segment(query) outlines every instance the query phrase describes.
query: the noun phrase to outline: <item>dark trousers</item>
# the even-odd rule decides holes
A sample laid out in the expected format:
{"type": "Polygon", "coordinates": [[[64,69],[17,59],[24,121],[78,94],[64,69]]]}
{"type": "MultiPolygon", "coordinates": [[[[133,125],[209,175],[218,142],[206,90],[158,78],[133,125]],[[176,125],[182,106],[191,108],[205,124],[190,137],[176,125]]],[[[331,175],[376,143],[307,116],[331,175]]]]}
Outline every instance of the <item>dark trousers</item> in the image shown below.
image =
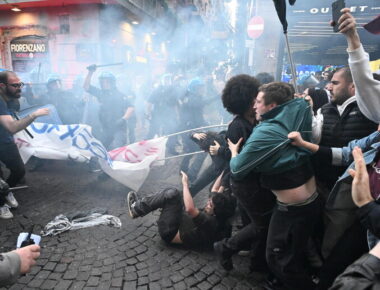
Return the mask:
{"type": "Polygon", "coordinates": [[[203,171],[201,175],[198,175],[196,179],[191,183],[190,188],[189,187],[192,197],[193,197],[200,191],[217,178],[221,173],[221,172],[216,171],[214,165],[210,163],[207,168],[203,171]]]}
{"type": "Polygon", "coordinates": [[[158,220],[158,230],[161,237],[165,242],[170,243],[178,232],[181,221],[183,210],[183,198],[181,192],[174,188],[166,188],[160,192],[143,198],[137,201],[135,207],[136,212],[141,216],[143,216],[157,209],[162,209],[160,216],[158,220]]]}
{"type": "Polygon", "coordinates": [[[266,254],[268,265],[273,274],[289,289],[298,289],[302,290],[307,289],[314,289],[315,285],[312,281],[307,265],[306,255],[308,242],[313,234],[315,225],[318,223],[321,215],[322,204],[319,196],[309,204],[296,206],[289,206],[278,203],[273,212],[269,227],[266,254]]]}
{"type": "MultiPolygon", "coordinates": [[[[0,144],[0,161],[5,164],[6,167],[10,170],[10,174],[6,181],[10,187],[16,186],[19,181],[24,177],[25,173],[25,169],[24,164],[19,153],[16,143],[8,143],[6,144],[0,144]]],[[[5,195],[8,193],[2,192],[0,199],[0,206],[3,206],[5,202],[5,195]]],[[[1,174],[2,176],[2,171],[1,174]]]]}
{"type": "Polygon", "coordinates": [[[272,192],[261,187],[259,181],[259,176],[256,177],[244,182],[236,182],[231,179],[231,189],[233,193],[237,198],[241,205],[249,216],[251,222],[238,232],[232,237],[223,241],[224,246],[228,249],[234,252],[251,247],[252,252],[251,261],[251,269],[264,270],[266,266],[265,252],[266,246],[268,228],[272,210],[275,204],[275,197],[272,192]]]}

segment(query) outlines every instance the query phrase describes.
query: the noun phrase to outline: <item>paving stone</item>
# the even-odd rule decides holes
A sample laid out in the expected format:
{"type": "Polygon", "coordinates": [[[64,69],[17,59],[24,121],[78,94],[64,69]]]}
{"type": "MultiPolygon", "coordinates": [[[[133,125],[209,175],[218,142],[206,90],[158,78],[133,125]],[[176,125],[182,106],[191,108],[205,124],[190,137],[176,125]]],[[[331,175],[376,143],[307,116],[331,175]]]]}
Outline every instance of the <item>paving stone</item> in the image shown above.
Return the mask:
{"type": "Polygon", "coordinates": [[[194,275],[194,276],[198,281],[202,281],[206,279],[207,276],[203,272],[199,272],[194,275]]]}
{"type": "Polygon", "coordinates": [[[131,273],[126,273],[124,276],[124,280],[127,281],[133,281],[137,280],[137,273],[135,272],[129,272],[131,273]]]}
{"type": "Polygon", "coordinates": [[[180,271],[180,272],[182,276],[187,277],[193,274],[193,271],[192,270],[188,268],[185,268],[180,271]]]}
{"type": "Polygon", "coordinates": [[[79,269],[79,271],[91,271],[92,267],[89,265],[83,265],[85,266],[80,266],[79,269]]]}
{"type": "Polygon", "coordinates": [[[203,290],[211,289],[213,286],[208,282],[206,281],[204,281],[202,282],[196,286],[200,289],[203,290]]]}
{"type": "Polygon", "coordinates": [[[28,274],[27,275],[20,277],[17,281],[17,283],[24,284],[28,284],[34,277],[32,275],[28,274]]]}
{"type": "Polygon", "coordinates": [[[121,287],[123,283],[123,278],[121,277],[119,278],[113,278],[111,282],[111,285],[115,287],[121,287]]]}
{"type": "Polygon", "coordinates": [[[227,290],[230,288],[227,288],[227,287],[220,284],[219,284],[215,286],[214,285],[213,290],[227,290]]]}
{"type": "Polygon", "coordinates": [[[77,281],[73,283],[69,289],[72,290],[80,290],[84,288],[85,284],[85,282],[83,281],[77,281]]]}
{"type": "Polygon", "coordinates": [[[186,290],[187,288],[187,286],[184,281],[181,281],[173,285],[174,289],[177,290],[186,290]]]}
{"type": "Polygon", "coordinates": [[[125,274],[124,273],[123,269],[120,269],[113,272],[113,277],[116,278],[121,277],[125,274]]]}
{"type": "Polygon", "coordinates": [[[55,280],[45,280],[40,287],[42,289],[54,289],[55,285],[56,286],[58,282],[55,280]]]}
{"type": "Polygon", "coordinates": [[[162,279],[161,282],[162,287],[170,287],[172,286],[172,282],[168,277],[167,279],[166,277],[162,279]]]}
{"type": "Polygon", "coordinates": [[[198,283],[200,282],[193,276],[191,276],[186,278],[185,277],[184,281],[188,287],[191,287],[197,284],[198,283]]]}
{"type": "Polygon", "coordinates": [[[162,288],[160,284],[161,283],[156,282],[153,282],[149,283],[149,290],[161,290],[162,288]]]}
{"type": "Polygon", "coordinates": [[[147,276],[149,273],[148,269],[142,269],[144,270],[137,271],[137,275],[140,277],[145,276],[147,276]]]}
{"type": "Polygon", "coordinates": [[[34,275],[38,273],[42,268],[39,266],[34,266],[30,269],[32,270],[27,274],[30,275],[34,275]]]}
{"type": "Polygon", "coordinates": [[[148,275],[150,281],[157,281],[161,279],[161,274],[160,272],[156,272],[154,273],[150,273],[149,276],[148,275]]]}
{"type": "Polygon", "coordinates": [[[208,275],[207,280],[210,284],[215,285],[220,282],[221,278],[217,275],[213,274],[209,276],[208,275]]]}
{"type": "Polygon", "coordinates": [[[78,274],[76,278],[76,280],[81,281],[81,280],[86,281],[88,280],[90,276],[90,272],[78,272],[78,274]]]}
{"type": "Polygon", "coordinates": [[[113,271],[113,265],[109,265],[107,266],[103,266],[102,268],[102,272],[109,272],[113,271]]]}
{"type": "Polygon", "coordinates": [[[103,273],[101,277],[101,281],[110,281],[112,276],[112,273],[103,273]]]}
{"type": "Polygon", "coordinates": [[[97,289],[102,290],[106,289],[110,289],[111,285],[111,281],[101,281],[97,288],[97,289]]]}
{"type": "Polygon", "coordinates": [[[54,254],[56,255],[52,255],[49,259],[50,262],[60,262],[62,258],[62,255],[60,254],[54,254]]]}
{"type": "Polygon", "coordinates": [[[57,265],[54,270],[54,272],[56,272],[61,273],[66,271],[67,269],[67,264],[57,264],[57,265]]]}
{"type": "Polygon", "coordinates": [[[28,285],[29,287],[34,288],[39,288],[42,284],[45,281],[41,279],[34,279],[32,280],[28,283],[28,285]]]}
{"type": "Polygon", "coordinates": [[[78,274],[78,271],[74,270],[68,270],[70,271],[66,271],[63,277],[63,279],[68,280],[72,280],[76,278],[78,274]]]}
{"type": "Polygon", "coordinates": [[[53,271],[57,264],[58,263],[52,262],[48,262],[43,268],[43,270],[53,271]]]}
{"type": "Polygon", "coordinates": [[[105,266],[113,264],[114,262],[113,258],[108,258],[104,260],[103,263],[105,266]]]}
{"type": "Polygon", "coordinates": [[[51,273],[52,272],[48,271],[43,270],[41,271],[36,275],[36,279],[47,279],[48,277],[51,273]]]}
{"type": "Polygon", "coordinates": [[[89,275],[94,276],[101,276],[101,275],[103,272],[102,273],[101,268],[92,268],[91,270],[91,274],[89,275]]]}
{"type": "Polygon", "coordinates": [[[145,285],[149,284],[149,280],[148,277],[139,277],[137,283],[138,286],[145,285]]]}
{"type": "Polygon", "coordinates": [[[99,277],[91,276],[88,280],[86,284],[86,286],[93,286],[95,287],[99,285],[100,279],[99,277]]]}
{"type": "Polygon", "coordinates": [[[48,279],[53,280],[61,280],[63,275],[62,273],[51,273],[48,277],[48,279]]]}
{"type": "Polygon", "coordinates": [[[170,279],[175,283],[176,283],[183,280],[185,278],[181,275],[179,274],[175,274],[171,276],[170,275],[170,279]]]}
{"type": "Polygon", "coordinates": [[[61,282],[60,280],[56,286],[55,285],[55,290],[67,290],[70,286],[72,283],[72,281],[68,280],[61,280],[61,282]]]}
{"type": "MultiPolygon", "coordinates": [[[[13,285],[9,288],[7,289],[10,290],[21,290],[26,286],[18,284],[15,284],[13,285]]],[[[1,289],[3,289],[2,287],[1,289]]]]}

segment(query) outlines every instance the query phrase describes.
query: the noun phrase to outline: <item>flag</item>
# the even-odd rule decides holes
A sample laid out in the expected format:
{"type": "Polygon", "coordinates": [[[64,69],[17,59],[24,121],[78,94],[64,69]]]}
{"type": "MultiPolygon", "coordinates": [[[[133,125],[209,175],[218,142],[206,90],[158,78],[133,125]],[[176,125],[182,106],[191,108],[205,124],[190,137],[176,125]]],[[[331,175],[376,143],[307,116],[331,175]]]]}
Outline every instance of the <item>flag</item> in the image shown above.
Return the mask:
{"type": "MultiPolygon", "coordinates": [[[[91,126],[80,124],[64,125],[41,123],[34,122],[27,128],[35,138],[31,138],[23,130],[14,135],[15,142],[19,149],[20,154],[24,163],[28,161],[31,156],[46,159],[65,160],[70,159],[79,162],[85,162],[94,157],[98,158],[99,163],[104,172],[114,179],[128,187],[136,191],[141,187],[149,173],[152,163],[158,159],[165,159],[165,149],[167,138],[163,137],[139,142],[107,152],[103,144],[92,135],[92,130],[91,126]]],[[[156,165],[160,165],[164,162],[156,162],[156,165]]]]}
{"type": "MultiPolygon", "coordinates": [[[[277,14],[281,23],[283,27],[283,31],[286,35],[287,31],[288,25],[286,17],[286,0],[273,0],[277,14]]],[[[289,0],[289,4],[292,5],[297,1],[295,0],[289,0]]]]}
{"type": "Polygon", "coordinates": [[[155,138],[157,139],[146,140],[115,149],[109,152],[109,155],[112,160],[112,164],[103,159],[98,160],[102,169],[102,170],[114,179],[123,184],[136,191],[139,189],[146,179],[150,171],[153,161],[155,165],[163,165],[164,161],[155,162],[157,160],[165,158],[165,152],[167,137],[155,138]]]}
{"type": "Polygon", "coordinates": [[[364,28],[369,32],[373,34],[380,34],[380,15],[377,16],[377,17],[368,23],[364,25],[364,28]]]}

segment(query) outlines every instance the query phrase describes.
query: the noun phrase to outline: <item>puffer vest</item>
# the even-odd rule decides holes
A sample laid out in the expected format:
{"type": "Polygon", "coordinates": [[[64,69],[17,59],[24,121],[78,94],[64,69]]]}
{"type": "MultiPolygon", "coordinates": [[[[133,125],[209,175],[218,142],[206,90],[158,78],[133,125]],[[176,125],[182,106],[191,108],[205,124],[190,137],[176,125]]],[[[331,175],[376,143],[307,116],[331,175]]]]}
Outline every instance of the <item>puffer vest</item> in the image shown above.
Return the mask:
{"type": "Polygon", "coordinates": [[[321,139],[320,145],[331,147],[344,147],[351,141],[355,139],[359,139],[367,136],[377,130],[378,124],[375,123],[366,118],[359,109],[356,101],[348,105],[342,115],[340,116],[336,105],[329,103],[325,105],[320,109],[323,116],[322,138],[321,139]]]}

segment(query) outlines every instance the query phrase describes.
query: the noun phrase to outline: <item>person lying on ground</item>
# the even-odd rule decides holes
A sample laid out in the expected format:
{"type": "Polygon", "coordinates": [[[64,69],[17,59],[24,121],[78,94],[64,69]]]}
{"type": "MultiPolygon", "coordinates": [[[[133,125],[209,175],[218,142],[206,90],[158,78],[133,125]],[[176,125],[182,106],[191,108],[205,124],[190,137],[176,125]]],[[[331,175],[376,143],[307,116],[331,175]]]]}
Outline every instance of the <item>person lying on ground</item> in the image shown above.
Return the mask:
{"type": "Polygon", "coordinates": [[[167,188],[157,193],[141,198],[140,199],[134,191],[129,192],[127,201],[129,213],[132,218],[142,217],[155,210],[161,209],[161,213],[157,222],[159,234],[164,241],[170,244],[181,244],[192,247],[211,247],[213,243],[231,234],[231,227],[228,220],[233,214],[235,205],[230,202],[229,197],[221,193],[216,193],[212,192],[205,207],[201,209],[196,208],[192,197],[189,190],[189,185],[188,176],[181,170],[182,180],[182,191],[172,187],[167,188]]]}

